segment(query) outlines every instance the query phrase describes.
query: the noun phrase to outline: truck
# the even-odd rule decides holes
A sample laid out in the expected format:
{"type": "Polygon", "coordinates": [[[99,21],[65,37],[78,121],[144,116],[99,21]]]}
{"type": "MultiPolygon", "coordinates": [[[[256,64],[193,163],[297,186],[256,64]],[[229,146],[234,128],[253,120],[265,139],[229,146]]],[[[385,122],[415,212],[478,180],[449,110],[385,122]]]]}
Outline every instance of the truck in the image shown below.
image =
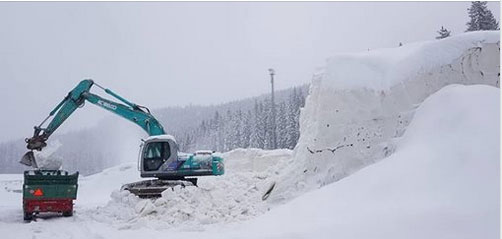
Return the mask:
{"type": "Polygon", "coordinates": [[[51,212],[60,213],[66,217],[73,215],[73,200],[77,198],[78,180],[79,173],[78,172],[71,174],[63,170],[26,170],[24,173],[23,196],[23,206],[24,220],[32,220],[34,215],[41,213],[51,212]]]}

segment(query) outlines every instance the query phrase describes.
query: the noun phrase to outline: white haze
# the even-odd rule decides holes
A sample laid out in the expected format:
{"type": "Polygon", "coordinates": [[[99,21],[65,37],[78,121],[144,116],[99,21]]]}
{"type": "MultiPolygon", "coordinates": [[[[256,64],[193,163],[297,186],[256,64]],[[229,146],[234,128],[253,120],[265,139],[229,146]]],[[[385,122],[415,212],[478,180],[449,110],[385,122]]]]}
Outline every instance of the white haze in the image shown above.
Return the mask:
{"type": "MultiPolygon", "coordinates": [[[[323,65],[325,59],[337,52],[346,52],[396,46],[401,43],[433,39],[441,25],[451,30],[454,35],[464,32],[469,2],[321,2],[311,3],[289,2],[244,2],[240,3],[222,2],[152,2],[146,3],[124,2],[77,2],[71,3],[1,2],[0,7],[0,73],[2,113],[0,119],[0,141],[31,136],[33,125],[38,124],[78,81],[89,77],[135,102],[152,107],[194,104],[213,104],[269,92],[268,68],[273,67],[277,72],[277,88],[281,89],[308,82],[317,66],[323,65]]],[[[93,125],[109,113],[88,105],[79,111],[57,132],[63,132],[93,125]]],[[[490,2],[488,6],[499,20],[499,2],[490,2]]]]}

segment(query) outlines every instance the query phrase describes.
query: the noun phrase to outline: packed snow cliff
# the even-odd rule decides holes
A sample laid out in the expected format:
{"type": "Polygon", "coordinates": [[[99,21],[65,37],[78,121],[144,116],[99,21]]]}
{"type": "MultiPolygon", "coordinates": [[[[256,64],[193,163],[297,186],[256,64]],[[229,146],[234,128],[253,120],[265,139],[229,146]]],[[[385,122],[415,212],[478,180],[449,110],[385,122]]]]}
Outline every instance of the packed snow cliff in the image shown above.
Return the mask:
{"type": "Polygon", "coordinates": [[[359,53],[338,55],[329,59],[323,71],[315,75],[311,85],[310,92],[300,116],[300,138],[295,150],[294,159],[282,173],[275,178],[278,183],[275,191],[271,196],[271,201],[287,200],[304,192],[336,181],[393,153],[395,149],[394,139],[402,136],[413,117],[416,107],[433,93],[450,84],[483,84],[499,88],[500,58],[500,45],[499,30],[467,33],[439,40],[415,43],[396,48],[373,50],[359,53]]]}

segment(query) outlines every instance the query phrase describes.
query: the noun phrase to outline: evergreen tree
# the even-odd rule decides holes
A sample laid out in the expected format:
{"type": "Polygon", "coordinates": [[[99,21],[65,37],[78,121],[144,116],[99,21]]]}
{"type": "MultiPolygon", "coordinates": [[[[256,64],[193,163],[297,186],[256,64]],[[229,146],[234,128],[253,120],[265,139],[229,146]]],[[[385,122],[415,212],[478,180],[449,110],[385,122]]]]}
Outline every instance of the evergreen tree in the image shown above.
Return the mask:
{"type": "Polygon", "coordinates": [[[248,110],[248,112],[244,114],[243,115],[242,132],[241,147],[243,148],[247,148],[251,146],[251,136],[253,129],[252,130],[253,125],[252,118],[252,114],[251,110],[248,110]]]}
{"type": "Polygon", "coordinates": [[[468,12],[470,20],[467,24],[467,28],[466,32],[472,31],[493,30],[497,30],[499,26],[491,11],[487,7],[487,1],[473,1],[470,8],[468,8],[468,12]]]}
{"type": "Polygon", "coordinates": [[[263,104],[260,102],[255,101],[254,112],[254,129],[251,136],[252,137],[251,141],[252,141],[251,147],[260,148],[265,148],[265,133],[266,133],[264,117],[263,112],[263,104]]]}
{"type": "Polygon", "coordinates": [[[273,123],[271,101],[270,99],[265,99],[263,105],[262,117],[263,127],[264,144],[264,148],[267,149],[272,149],[273,147],[273,132],[272,134],[273,127],[273,123]]]}
{"type": "Polygon", "coordinates": [[[301,102],[299,99],[299,95],[297,92],[296,87],[289,97],[287,108],[287,115],[286,120],[287,118],[286,131],[287,132],[286,139],[286,148],[293,149],[296,145],[297,141],[299,137],[299,109],[301,102]]]}
{"type": "Polygon", "coordinates": [[[242,117],[242,111],[239,109],[238,109],[233,116],[232,127],[231,126],[233,133],[233,139],[231,143],[231,149],[239,148],[242,147],[243,136],[242,135],[242,125],[243,121],[242,117]]]}
{"type": "Polygon", "coordinates": [[[218,111],[216,111],[211,123],[211,130],[212,132],[210,136],[213,140],[212,142],[211,148],[215,149],[218,151],[222,151],[224,148],[224,141],[223,134],[224,132],[223,121],[218,111]]]}
{"type": "Polygon", "coordinates": [[[442,26],[440,27],[442,28],[438,31],[436,32],[440,35],[435,38],[437,39],[443,39],[450,36],[451,31],[448,30],[442,26]]]}
{"type": "Polygon", "coordinates": [[[234,119],[231,111],[227,110],[226,116],[224,121],[222,122],[223,126],[223,129],[222,138],[224,142],[223,149],[223,151],[227,151],[233,147],[233,142],[235,139],[235,132],[233,131],[234,119]]]}
{"type": "Polygon", "coordinates": [[[279,105],[279,109],[277,113],[277,147],[280,148],[288,148],[287,143],[287,136],[288,132],[287,127],[287,116],[286,103],[282,101],[279,105]]]}
{"type": "Polygon", "coordinates": [[[192,149],[193,145],[195,142],[195,140],[191,132],[187,132],[181,140],[181,141],[179,144],[180,150],[183,152],[188,152],[192,149]]]}

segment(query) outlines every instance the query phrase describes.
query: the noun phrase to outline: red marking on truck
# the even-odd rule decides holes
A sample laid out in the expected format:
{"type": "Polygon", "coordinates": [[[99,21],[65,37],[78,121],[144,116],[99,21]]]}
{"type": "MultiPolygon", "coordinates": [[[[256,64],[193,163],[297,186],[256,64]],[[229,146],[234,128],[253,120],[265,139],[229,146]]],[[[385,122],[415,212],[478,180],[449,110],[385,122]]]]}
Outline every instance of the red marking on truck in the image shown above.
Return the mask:
{"type": "Polygon", "coordinates": [[[43,196],[43,191],[40,189],[36,189],[33,194],[35,196],[43,196]]]}

